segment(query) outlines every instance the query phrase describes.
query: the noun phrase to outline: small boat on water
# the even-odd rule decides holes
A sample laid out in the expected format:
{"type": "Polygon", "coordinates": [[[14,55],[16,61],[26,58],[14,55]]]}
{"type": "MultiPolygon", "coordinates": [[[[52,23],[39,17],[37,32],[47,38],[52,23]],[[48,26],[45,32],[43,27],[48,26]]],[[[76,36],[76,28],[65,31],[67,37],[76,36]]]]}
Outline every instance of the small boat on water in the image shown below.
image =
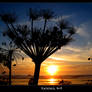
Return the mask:
{"type": "Polygon", "coordinates": [[[71,81],[67,81],[61,80],[59,83],[59,85],[71,85],[73,83],[71,81]]]}
{"type": "Polygon", "coordinates": [[[88,81],[84,84],[88,85],[92,85],[92,80],[86,80],[88,81]]]}

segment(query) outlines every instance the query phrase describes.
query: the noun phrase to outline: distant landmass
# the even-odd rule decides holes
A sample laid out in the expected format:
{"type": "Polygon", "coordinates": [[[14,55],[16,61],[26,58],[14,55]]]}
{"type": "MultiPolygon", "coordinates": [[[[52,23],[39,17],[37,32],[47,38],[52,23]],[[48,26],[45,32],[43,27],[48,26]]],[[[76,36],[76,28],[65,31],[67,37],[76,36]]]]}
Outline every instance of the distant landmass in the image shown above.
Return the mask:
{"type": "MultiPolygon", "coordinates": [[[[31,75],[12,75],[12,79],[28,79],[34,77],[31,75]]],[[[8,78],[10,76],[6,75],[0,75],[0,77],[8,78]]]]}
{"type": "MultiPolygon", "coordinates": [[[[92,75],[62,75],[58,76],[40,76],[40,79],[44,79],[53,78],[61,78],[64,79],[62,78],[66,79],[79,78],[92,78],[92,75]]],[[[12,79],[28,79],[34,77],[31,75],[12,75],[12,79]]],[[[8,78],[8,75],[0,75],[0,79],[1,77],[8,78]]]]}

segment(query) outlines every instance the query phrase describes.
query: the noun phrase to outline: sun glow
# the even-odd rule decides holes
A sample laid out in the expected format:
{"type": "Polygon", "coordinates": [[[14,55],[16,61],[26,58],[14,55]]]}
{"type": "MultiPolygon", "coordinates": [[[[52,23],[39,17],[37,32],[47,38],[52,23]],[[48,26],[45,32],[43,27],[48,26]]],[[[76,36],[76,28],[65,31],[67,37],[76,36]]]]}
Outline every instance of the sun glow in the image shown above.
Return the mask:
{"type": "Polygon", "coordinates": [[[58,69],[59,68],[55,65],[52,65],[48,66],[47,72],[51,75],[55,75],[58,69]]]}
{"type": "Polygon", "coordinates": [[[50,83],[54,83],[55,80],[54,79],[50,79],[50,83]]]}

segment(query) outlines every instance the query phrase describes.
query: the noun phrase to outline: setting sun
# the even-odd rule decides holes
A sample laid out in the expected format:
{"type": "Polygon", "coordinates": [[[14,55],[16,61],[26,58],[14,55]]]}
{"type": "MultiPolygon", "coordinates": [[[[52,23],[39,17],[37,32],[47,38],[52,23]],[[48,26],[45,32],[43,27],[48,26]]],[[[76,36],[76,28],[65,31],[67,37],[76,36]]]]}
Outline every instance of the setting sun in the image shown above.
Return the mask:
{"type": "Polygon", "coordinates": [[[47,72],[51,75],[54,75],[58,69],[59,68],[55,65],[52,65],[48,66],[47,72]]]}

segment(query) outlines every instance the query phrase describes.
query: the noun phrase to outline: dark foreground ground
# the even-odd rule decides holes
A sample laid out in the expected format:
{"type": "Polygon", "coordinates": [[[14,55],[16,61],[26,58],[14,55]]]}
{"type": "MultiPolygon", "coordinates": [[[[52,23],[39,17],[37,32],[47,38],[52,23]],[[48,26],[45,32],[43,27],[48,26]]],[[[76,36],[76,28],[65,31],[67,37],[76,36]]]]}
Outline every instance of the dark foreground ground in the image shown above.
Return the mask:
{"type": "Polygon", "coordinates": [[[13,91],[11,92],[16,91],[23,91],[27,92],[31,91],[29,92],[34,91],[39,92],[44,91],[42,92],[49,91],[61,91],[59,92],[65,91],[69,92],[70,91],[75,91],[73,92],[78,91],[76,92],[80,91],[84,92],[82,91],[91,91],[92,89],[92,85],[64,85],[62,86],[0,86],[0,92],[7,91],[13,91]]]}

